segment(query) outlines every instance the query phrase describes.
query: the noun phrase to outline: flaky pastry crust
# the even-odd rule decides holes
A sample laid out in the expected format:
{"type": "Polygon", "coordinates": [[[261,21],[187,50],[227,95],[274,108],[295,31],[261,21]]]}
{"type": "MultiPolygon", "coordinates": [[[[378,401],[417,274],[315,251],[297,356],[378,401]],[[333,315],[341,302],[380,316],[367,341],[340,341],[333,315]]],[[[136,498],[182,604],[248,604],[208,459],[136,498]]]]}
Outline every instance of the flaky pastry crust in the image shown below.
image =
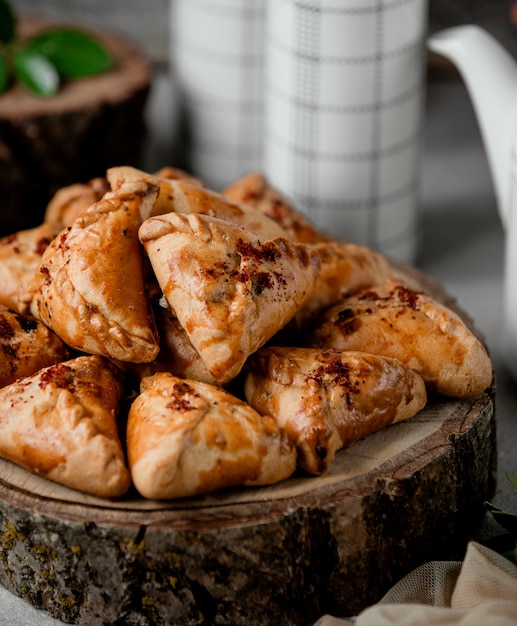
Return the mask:
{"type": "Polygon", "coordinates": [[[220,194],[208,189],[192,185],[181,180],[171,182],[173,194],[173,206],[175,212],[184,213],[198,213],[225,220],[237,226],[244,228],[257,235],[263,240],[287,236],[286,231],[275,221],[254,207],[249,205],[232,202],[220,194]]]}
{"type": "Polygon", "coordinates": [[[117,362],[117,365],[129,375],[134,385],[138,386],[143,378],[159,372],[168,372],[176,376],[215,385],[220,385],[210,373],[198,353],[192,345],[186,332],[177,319],[170,311],[157,303],[153,305],[154,315],[160,343],[160,351],[156,359],[149,363],[127,363],[117,362]]]}
{"type": "Polygon", "coordinates": [[[134,485],[144,497],[152,499],[166,499],[186,497],[235,486],[255,486],[276,483],[288,477],[295,471],[296,455],[294,447],[273,419],[267,416],[262,417],[248,405],[222,389],[199,382],[181,379],[167,373],[160,373],[142,380],[141,393],[134,401],[129,412],[127,432],[128,458],[134,485]]]}
{"type": "Polygon", "coordinates": [[[154,175],[131,166],[116,166],[107,170],[106,176],[112,190],[119,190],[123,185],[133,182],[150,182],[158,186],[158,193],[153,205],[150,215],[160,215],[168,212],[172,210],[172,204],[173,192],[172,181],[185,177],[191,185],[202,185],[199,181],[189,176],[181,170],[166,168],[154,175]]]}
{"type": "Polygon", "coordinates": [[[78,217],[71,226],[61,232],[46,249],[35,277],[31,313],[52,329],[71,347],[93,354],[98,354],[125,361],[144,362],[153,361],[159,350],[154,324],[144,286],[142,255],[138,238],[138,228],[151,211],[158,189],[150,181],[124,184],[119,190],[107,194],[78,217]]]}
{"type": "Polygon", "coordinates": [[[387,258],[367,247],[352,243],[332,242],[322,242],[310,245],[320,257],[321,267],[313,292],[297,316],[298,328],[306,327],[320,316],[324,311],[344,298],[361,290],[383,284],[393,272],[387,258]]]}
{"type": "Polygon", "coordinates": [[[106,179],[98,177],[90,180],[86,183],[76,183],[59,189],[50,200],[46,208],[43,221],[56,225],[59,230],[71,225],[77,217],[83,213],[90,206],[101,199],[110,189],[109,185],[106,179]]]}
{"type": "Polygon", "coordinates": [[[424,407],[427,399],[425,385],[420,376],[397,360],[359,352],[290,347],[265,347],[251,356],[246,366],[245,395],[249,404],[262,414],[273,416],[297,447],[299,466],[310,474],[320,474],[328,469],[339,449],[349,446],[360,439],[389,425],[412,417],[424,407]]]}
{"type": "Polygon", "coordinates": [[[63,341],[42,323],[37,320],[22,316],[6,308],[0,306],[0,352],[2,356],[0,360],[0,388],[22,377],[32,375],[40,369],[65,360],[70,356],[68,348],[63,341]]]}
{"type": "Polygon", "coordinates": [[[363,350],[370,353],[397,358],[418,372],[424,379],[429,389],[451,397],[470,397],[479,395],[490,386],[492,379],[492,364],[484,346],[465,324],[458,315],[426,293],[412,290],[398,281],[389,279],[381,286],[362,291],[329,309],[322,317],[320,322],[304,339],[304,345],[316,347],[331,347],[342,350],[363,350]]]}
{"type": "Polygon", "coordinates": [[[45,368],[32,376],[20,379],[0,390],[0,456],[53,481],[98,497],[113,498],[122,496],[129,488],[130,478],[117,430],[116,418],[121,392],[121,386],[114,372],[105,360],[96,356],[85,356],[45,368]]]}
{"type": "MultiPolygon", "coordinates": [[[[191,214],[202,214],[222,219],[255,233],[264,239],[270,239],[287,235],[283,228],[275,221],[256,208],[245,204],[240,205],[231,201],[220,194],[203,186],[199,180],[188,176],[185,172],[171,168],[164,168],[152,177],[159,186],[159,192],[152,211],[152,216],[157,216],[172,212],[191,214]]],[[[107,178],[113,190],[120,188],[121,184],[149,179],[151,175],[141,170],[127,166],[113,167],[107,171],[107,178]]]]}
{"type": "Polygon", "coordinates": [[[324,241],[331,241],[330,237],[318,231],[310,221],[303,215],[277,190],[273,188],[263,174],[256,172],[251,172],[226,187],[222,192],[225,197],[235,202],[256,208],[270,218],[277,222],[292,240],[305,243],[312,243],[324,241]]]}
{"type": "Polygon", "coordinates": [[[150,218],[140,227],[140,236],[168,305],[186,332],[192,344],[201,357],[211,375],[221,383],[229,381],[239,373],[247,357],[266,342],[294,316],[312,292],[319,267],[319,258],[306,246],[281,238],[262,243],[258,236],[224,221],[203,215],[170,213],[163,216],[150,218]]]}
{"type": "Polygon", "coordinates": [[[42,255],[51,242],[60,231],[60,227],[53,223],[44,223],[38,226],[9,235],[0,239],[0,304],[24,315],[29,312],[32,295],[32,281],[41,261],[42,255]]]}

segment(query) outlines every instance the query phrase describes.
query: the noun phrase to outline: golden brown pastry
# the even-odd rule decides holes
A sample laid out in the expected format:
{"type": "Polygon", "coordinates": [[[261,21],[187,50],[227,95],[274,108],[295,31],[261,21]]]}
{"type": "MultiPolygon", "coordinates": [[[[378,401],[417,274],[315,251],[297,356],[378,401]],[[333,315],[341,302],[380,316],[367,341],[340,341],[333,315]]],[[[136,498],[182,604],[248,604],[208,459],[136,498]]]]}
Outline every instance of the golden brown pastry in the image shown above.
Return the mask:
{"type": "Polygon", "coordinates": [[[117,166],[107,170],[106,176],[113,190],[120,189],[121,185],[130,182],[152,181],[159,186],[159,192],[154,204],[151,215],[159,215],[169,212],[173,210],[173,202],[174,188],[172,182],[179,179],[185,179],[191,186],[201,186],[201,182],[178,169],[168,168],[164,168],[153,175],[139,169],[129,166],[117,166]]]}
{"type": "Polygon", "coordinates": [[[245,230],[218,219],[203,215],[170,213],[163,216],[150,218],[140,227],[140,236],[168,305],[186,332],[192,344],[201,357],[211,375],[221,383],[229,381],[239,373],[248,355],[264,344],[294,316],[312,292],[319,267],[319,257],[304,245],[281,238],[261,243],[260,238],[245,230]]]}
{"type": "Polygon", "coordinates": [[[260,413],[273,416],[297,447],[299,467],[312,474],[320,474],[329,468],[337,451],[393,423],[410,418],[420,411],[426,404],[426,392],[424,383],[420,376],[397,360],[353,351],[347,352],[306,348],[266,347],[251,356],[246,367],[248,371],[245,383],[245,396],[250,405],[260,413]]]}
{"type": "Polygon", "coordinates": [[[203,182],[199,178],[195,177],[188,172],[182,169],[174,167],[168,166],[164,166],[152,174],[160,179],[177,180],[183,180],[186,182],[200,186],[203,186],[203,182]]]}
{"type": "Polygon", "coordinates": [[[181,378],[186,378],[214,385],[218,384],[206,367],[199,355],[190,342],[188,335],[175,316],[166,308],[160,306],[155,308],[155,316],[160,338],[160,353],[154,363],[163,371],[168,371],[181,378]]]}
{"type": "Polygon", "coordinates": [[[70,358],[68,348],[61,339],[42,323],[32,318],[22,316],[0,305],[0,388],[21,377],[31,375],[40,369],[70,358]]]}
{"type": "Polygon", "coordinates": [[[160,344],[160,351],[155,360],[149,363],[125,363],[117,362],[117,365],[139,382],[143,377],[152,375],[159,372],[169,372],[181,378],[186,378],[215,385],[219,385],[207,369],[204,363],[197,352],[193,347],[186,332],[182,327],[176,317],[166,308],[156,304],[153,308],[160,344]]]}
{"type": "Polygon", "coordinates": [[[345,297],[360,290],[382,284],[392,273],[392,269],[387,259],[382,255],[366,247],[352,243],[327,242],[312,244],[321,259],[321,267],[313,293],[297,316],[298,326],[303,328],[313,321],[326,309],[340,301],[345,297]]]}
{"type": "MultiPolygon", "coordinates": [[[[107,169],[106,177],[112,190],[119,189],[121,185],[127,182],[136,182],[152,177],[160,184],[175,180],[182,180],[192,185],[203,186],[201,181],[183,170],[167,166],[161,168],[154,173],[150,173],[132,166],[115,166],[107,169]]],[[[171,188],[165,183],[165,191],[171,188]]],[[[161,195],[162,190],[160,190],[159,199],[161,195]]]]}
{"type": "MultiPolygon", "coordinates": [[[[158,193],[150,212],[149,216],[171,211],[169,198],[171,194],[170,183],[169,179],[161,179],[144,171],[131,166],[118,166],[107,169],[106,176],[112,190],[117,192],[124,185],[131,183],[148,184],[158,187],[158,193]]],[[[159,299],[160,295],[160,291],[157,286],[155,277],[147,261],[147,259],[144,255],[144,280],[146,287],[146,292],[150,298],[159,299]]],[[[173,171],[167,170],[168,175],[173,176],[173,171]]],[[[180,177],[181,170],[175,170],[180,177]]]]}
{"type": "Polygon", "coordinates": [[[181,379],[167,373],[160,373],[142,380],[141,393],[134,401],[128,415],[127,436],[128,459],[134,484],[143,497],[154,499],[173,499],[205,493],[224,488],[243,485],[254,486],[276,483],[290,476],[295,471],[296,453],[293,445],[271,417],[261,417],[248,405],[222,389],[199,382],[181,379]]]}
{"type": "Polygon", "coordinates": [[[143,220],[149,215],[158,191],[158,187],[148,181],[123,184],[119,190],[107,193],[100,201],[92,205],[53,241],[44,253],[35,280],[31,312],[53,330],[71,347],[93,354],[98,354],[124,361],[145,362],[152,361],[158,353],[159,347],[155,332],[154,322],[144,288],[142,253],[138,238],[138,229],[143,220]]]}
{"type": "Polygon", "coordinates": [[[0,239],[0,304],[24,315],[29,312],[30,302],[32,298],[31,285],[35,273],[40,264],[43,253],[51,242],[61,229],[53,223],[44,223],[36,227],[18,232],[0,239]]]}
{"type": "Polygon", "coordinates": [[[221,219],[246,229],[260,236],[262,240],[273,239],[279,237],[287,237],[286,233],[278,223],[253,207],[232,202],[223,196],[213,191],[181,180],[169,182],[171,192],[169,209],[178,213],[193,214],[202,214],[221,219]]]}
{"type": "Polygon", "coordinates": [[[305,345],[316,347],[331,347],[342,350],[362,350],[375,354],[395,357],[422,375],[429,389],[451,397],[469,397],[479,395],[492,383],[492,365],[486,350],[457,314],[425,293],[415,291],[390,278],[382,286],[363,291],[330,308],[322,317],[321,322],[304,340],[305,345]]]}
{"type": "Polygon", "coordinates": [[[328,236],[318,231],[305,216],[295,209],[289,201],[276,190],[272,188],[264,175],[256,172],[247,174],[224,189],[222,195],[235,202],[253,207],[257,209],[278,223],[292,240],[305,243],[311,243],[332,240],[328,236]]]}
{"type": "MultiPolygon", "coordinates": [[[[161,188],[152,212],[153,217],[171,212],[203,214],[223,219],[258,234],[265,240],[287,235],[281,226],[256,208],[232,202],[220,194],[206,188],[202,184],[198,179],[189,177],[181,170],[176,170],[169,168],[163,168],[154,178],[161,188]]],[[[118,189],[123,182],[144,180],[150,177],[146,172],[128,166],[110,168],[107,173],[107,177],[113,189],[118,189]]]]}
{"type": "Polygon", "coordinates": [[[60,230],[72,224],[74,220],[92,204],[100,200],[105,193],[109,191],[109,184],[105,179],[100,177],[92,179],[86,183],[76,183],[62,188],[57,191],[51,199],[46,208],[44,217],[44,221],[57,225],[60,230]]]}
{"type": "Polygon", "coordinates": [[[121,390],[116,374],[103,358],[95,356],[84,356],[40,370],[32,376],[20,379],[0,390],[0,456],[53,481],[95,496],[110,498],[122,496],[129,488],[130,478],[117,430],[116,418],[121,390]]]}
{"type": "MultiPolygon", "coordinates": [[[[132,166],[116,166],[106,170],[106,178],[112,191],[118,191],[124,185],[128,183],[135,183],[146,181],[152,181],[155,185],[159,186],[159,181],[157,177],[149,173],[132,166]]],[[[157,195],[158,198],[159,193],[157,195]]]]}
{"type": "Polygon", "coordinates": [[[199,179],[192,176],[188,173],[180,169],[168,167],[164,167],[157,171],[154,175],[159,181],[160,185],[160,191],[151,215],[160,215],[171,211],[174,194],[174,188],[172,181],[179,180],[193,186],[203,188],[203,184],[199,179]]]}

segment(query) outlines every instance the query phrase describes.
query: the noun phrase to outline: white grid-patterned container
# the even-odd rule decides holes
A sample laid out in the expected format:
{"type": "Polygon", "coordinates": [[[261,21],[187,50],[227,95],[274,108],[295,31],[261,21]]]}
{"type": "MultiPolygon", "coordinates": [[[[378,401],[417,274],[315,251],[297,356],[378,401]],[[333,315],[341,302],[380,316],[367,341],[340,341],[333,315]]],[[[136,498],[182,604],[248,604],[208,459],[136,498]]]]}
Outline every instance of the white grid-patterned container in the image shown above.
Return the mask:
{"type": "Polygon", "coordinates": [[[219,189],[248,171],[262,168],[263,61],[265,0],[171,0],[171,59],[174,77],[186,115],[189,139],[187,145],[189,166],[209,185],[219,189]]]}
{"type": "Polygon", "coordinates": [[[189,115],[190,129],[189,153],[192,170],[208,184],[219,190],[249,170],[259,170],[320,228],[335,237],[364,244],[391,256],[414,262],[419,240],[419,181],[425,77],[426,0],[172,0],[172,57],[175,75],[189,115]]]}
{"type": "Polygon", "coordinates": [[[422,129],[424,78],[424,49],[427,8],[424,0],[269,0],[267,5],[265,93],[265,172],[272,183],[289,196],[300,209],[331,235],[365,244],[399,258],[414,261],[418,240],[419,157],[422,129]]]}

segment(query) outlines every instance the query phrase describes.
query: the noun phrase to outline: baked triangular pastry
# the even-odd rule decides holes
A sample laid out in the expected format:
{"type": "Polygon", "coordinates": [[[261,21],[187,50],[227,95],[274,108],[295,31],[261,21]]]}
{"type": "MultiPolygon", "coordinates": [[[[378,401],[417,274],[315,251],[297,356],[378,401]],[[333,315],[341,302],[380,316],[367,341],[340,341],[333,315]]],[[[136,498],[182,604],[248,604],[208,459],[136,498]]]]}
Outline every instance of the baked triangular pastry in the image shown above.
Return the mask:
{"type": "Polygon", "coordinates": [[[71,347],[90,353],[103,355],[124,361],[145,362],[152,361],[160,350],[155,335],[154,323],[144,288],[142,253],[138,238],[138,228],[151,211],[159,188],[150,181],[123,184],[119,190],[107,193],[101,200],[91,206],[55,238],[43,255],[39,269],[36,273],[31,313],[51,328],[71,347]]]}
{"type": "Polygon", "coordinates": [[[40,369],[62,361],[69,358],[69,350],[65,343],[45,325],[37,320],[22,316],[0,305],[0,352],[2,356],[0,360],[0,388],[21,377],[32,375],[40,369]]]}
{"type": "Polygon", "coordinates": [[[418,372],[424,379],[429,389],[451,397],[468,397],[480,395],[492,382],[492,364],[484,346],[457,314],[431,296],[421,291],[416,291],[395,280],[389,279],[380,286],[361,291],[337,304],[323,314],[319,323],[304,339],[304,345],[316,347],[331,347],[342,350],[362,350],[375,354],[397,358],[418,372]]]}
{"type": "Polygon", "coordinates": [[[53,481],[98,497],[119,497],[129,489],[130,478],[117,430],[116,415],[122,390],[116,374],[106,360],[96,356],[84,356],[40,370],[32,376],[20,379],[0,390],[0,456],[53,481]]]}
{"type": "Polygon", "coordinates": [[[285,232],[288,237],[295,241],[306,243],[312,243],[324,241],[331,241],[330,237],[318,231],[312,223],[303,215],[278,191],[272,187],[267,179],[263,174],[256,172],[251,172],[229,185],[222,191],[222,195],[236,203],[255,208],[279,224],[285,232]]]}
{"type": "Polygon", "coordinates": [[[106,179],[100,177],[92,179],[86,183],[75,183],[71,185],[60,188],[54,195],[49,202],[45,210],[44,221],[58,226],[60,230],[72,224],[75,219],[93,204],[101,199],[110,189],[109,185],[106,179]]]}
{"type": "Polygon", "coordinates": [[[116,166],[107,170],[106,177],[113,190],[117,190],[124,184],[128,182],[135,182],[147,179],[151,176],[159,186],[159,192],[153,207],[151,215],[160,215],[174,210],[173,206],[174,190],[173,182],[177,180],[182,180],[186,182],[191,186],[195,186],[202,187],[202,183],[197,179],[180,169],[165,167],[153,174],[150,174],[142,170],[129,166],[116,166]]]}
{"type": "Polygon", "coordinates": [[[142,380],[140,395],[134,400],[128,416],[127,437],[128,460],[134,485],[144,497],[152,499],[170,499],[190,496],[235,486],[255,486],[275,483],[288,477],[295,471],[296,453],[293,445],[271,417],[262,417],[247,404],[220,388],[198,382],[178,378],[168,373],[160,373],[142,380]]]}
{"type": "MultiPolygon", "coordinates": [[[[198,179],[192,178],[180,170],[171,170],[167,168],[154,175],[154,179],[158,182],[160,190],[152,212],[153,216],[161,215],[169,212],[202,214],[225,220],[254,232],[264,239],[286,236],[286,233],[278,223],[254,207],[233,202],[218,193],[203,186],[198,179]]],[[[107,173],[107,177],[113,189],[118,189],[124,182],[143,180],[151,176],[142,171],[128,166],[110,168],[107,173]]]]}
{"type": "Polygon", "coordinates": [[[358,352],[281,347],[266,347],[251,356],[246,366],[248,372],[245,382],[245,396],[250,405],[263,415],[272,415],[297,447],[299,467],[312,474],[320,474],[329,468],[338,450],[393,423],[410,418],[426,405],[426,392],[424,383],[420,376],[396,360],[358,352]]]}
{"type": "Polygon", "coordinates": [[[0,239],[0,304],[22,314],[28,314],[32,297],[32,282],[36,271],[40,264],[42,255],[55,236],[60,232],[61,228],[55,224],[45,222],[38,226],[9,235],[0,239]]]}
{"type": "Polygon", "coordinates": [[[390,264],[384,256],[366,247],[352,243],[334,242],[311,243],[313,249],[317,252],[321,262],[321,267],[313,293],[297,316],[298,327],[302,328],[314,321],[325,310],[345,297],[363,289],[383,284],[393,271],[390,264]]]}
{"type": "Polygon", "coordinates": [[[263,242],[254,234],[221,220],[203,215],[170,213],[162,216],[150,218],[141,227],[140,236],[168,305],[186,332],[192,344],[203,360],[211,375],[219,382],[229,381],[239,373],[247,357],[266,342],[294,316],[312,292],[320,260],[307,246],[281,238],[263,242]]]}
{"type": "Polygon", "coordinates": [[[170,181],[172,193],[171,210],[180,213],[190,214],[194,213],[206,215],[224,220],[253,232],[263,240],[272,239],[278,237],[284,237],[288,235],[279,224],[254,207],[232,202],[220,194],[208,189],[190,184],[184,180],[170,181]]]}
{"type": "Polygon", "coordinates": [[[160,341],[160,351],[156,359],[148,363],[124,363],[117,360],[117,365],[127,373],[130,380],[136,389],[140,383],[141,379],[159,372],[168,372],[178,377],[190,379],[214,385],[220,385],[208,371],[203,361],[190,342],[187,334],[177,319],[168,309],[161,306],[157,302],[153,302],[153,308],[156,325],[160,341]]]}

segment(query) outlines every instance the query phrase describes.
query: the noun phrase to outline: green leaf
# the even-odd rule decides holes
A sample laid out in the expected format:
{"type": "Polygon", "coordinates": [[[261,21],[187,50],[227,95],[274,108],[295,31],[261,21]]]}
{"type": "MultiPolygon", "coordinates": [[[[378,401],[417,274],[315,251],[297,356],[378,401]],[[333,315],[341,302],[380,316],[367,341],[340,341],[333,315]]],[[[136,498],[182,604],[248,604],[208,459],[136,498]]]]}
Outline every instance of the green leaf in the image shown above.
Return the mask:
{"type": "Polygon", "coordinates": [[[510,533],[517,533],[517,515],[506,511],[489,502],[485,502],[485,507],[487,510],[502,527],[510,533]]]}
{"type": "Polygon", "coordinates": [[[57,92],[60,83],[58,74],[56,69],[48,59],[42,55],[28,48],[20,51],[14,56],[14,69],[18,82],[23,85],[26,89],[37,95],[47,97],[53,95],[57,92]]]}
{"type": "Polygon", "coordinates": [[[511,484],[513,488],[517,489],[517,475],[507,472],[506,475],[507,478],[511,484]]]}
{"type": "Polygon", "coordinates": [[[60,76],[67,78],[75,78],[93,75],[106,71],[112,67],[113,61],[111,54],[101,43],[86,33],[71,28],[56,27],[45,31],[30,41],[30,49],[43,55],[54,65],[60,76]]]}
{"type": "Polygon", "coordinates": [[[7,0],[0,0],[0,43],[9,44],[14,40],[16,31],[16,19],[13,10],[7,0]]]}
{"type": "Polygon", "coordinates": [[[0,51],[0,95],[7,89],[8,81],[8,74],[5,54],[0,51]]]}
{"type": "Polygon", "coordinates": [[[504,556],[515,564],[517,565],[517,546],[511,550],[507,551],[503,553],[504,556]]]}

